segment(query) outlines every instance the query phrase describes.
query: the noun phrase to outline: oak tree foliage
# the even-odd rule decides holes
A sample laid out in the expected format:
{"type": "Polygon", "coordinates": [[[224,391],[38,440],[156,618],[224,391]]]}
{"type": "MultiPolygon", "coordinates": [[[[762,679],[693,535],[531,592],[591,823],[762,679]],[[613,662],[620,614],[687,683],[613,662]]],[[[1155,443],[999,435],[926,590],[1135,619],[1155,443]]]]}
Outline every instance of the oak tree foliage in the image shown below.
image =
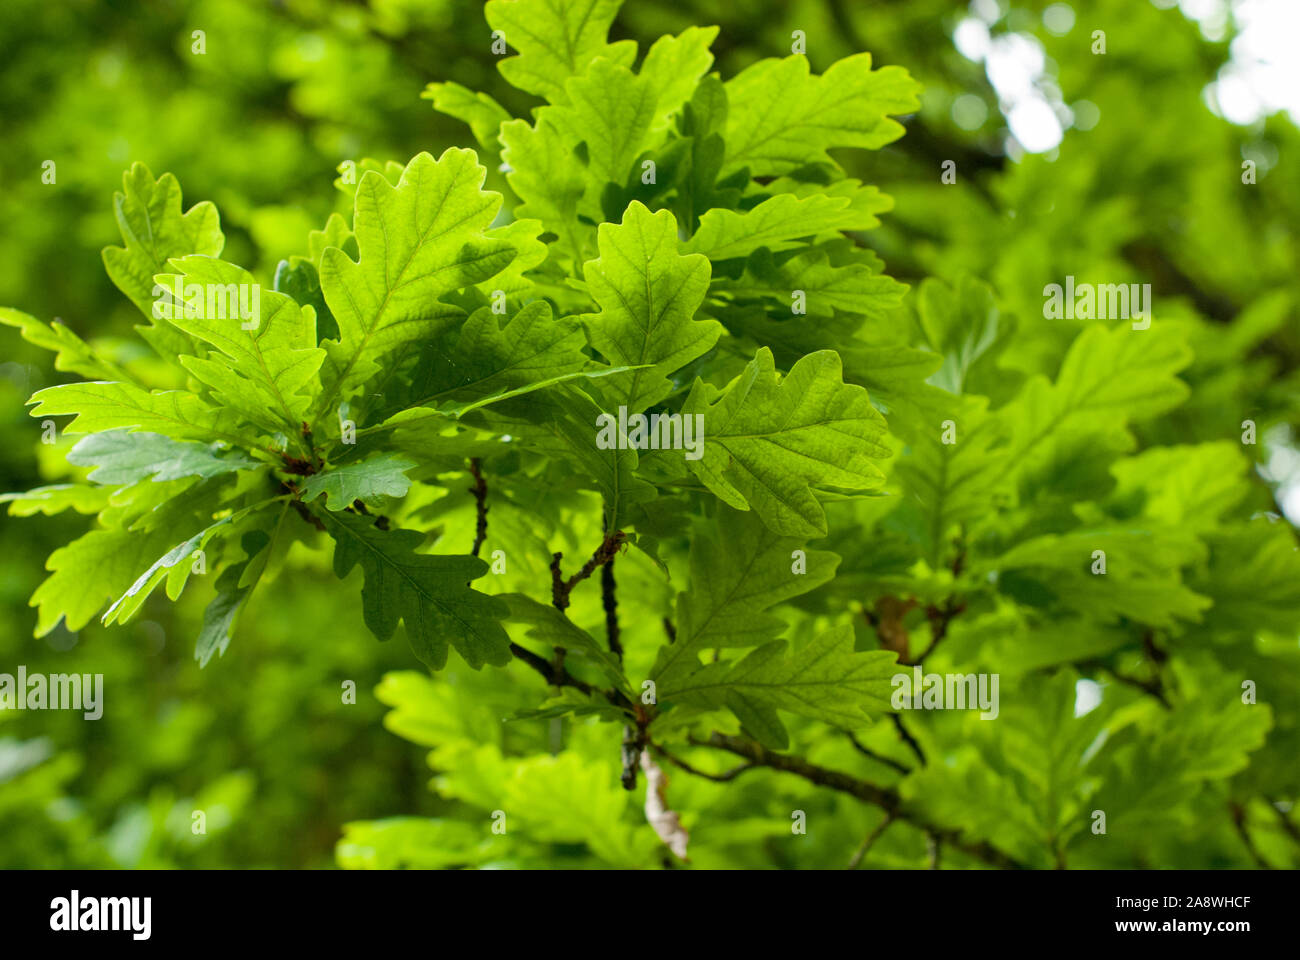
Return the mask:
{"type": "Polygon", "coordinates": [[[1300,557],[1291,528],[1256,511],[1258,488],[1238,437],[1182,444],[1143,430],[1184,406],[1205,339],[1190,320],[1081,322],[1054,363],[1035,367],[1018,351],[1017,330],[1041,320],[1007,311],[1004,292],[970,275],[902,283],[864,239],[897,214],[889,185],[849,177],[841,158],[888,149],[920,106],[921,84],[859,52],[816,74],[803,54],[763,58],[729,77],[714,68],[715,27],[695,26],[650,45],[608,38],[617,0],[489,0],[485,20],[510,46],[499,73],[537,105],[520,117],[449,76],[425,91],[434,108],[464,122],[468,146],[394,162],[364,161],[350,183],[351,217],[332,217],[268,278],[223,259],[222,221],[211,202],[185,207],[178,177],[133,164],[113,201],[122,240],[102,257],[110,278],[142,312],[137,334],[171,370],[158,380],[127,369],[65,327],[6,308],[0,319],[55,354],[58,369],[83,378],[37,391],[30,413],[79,438],[66,459],[81,470],[76,481],[5,496],[13,512],[92,514],[90,529],[49,556],[49,576],[33,596],[37,633],[132,620],[154,592],[213,591],[194,649],[207,670],[226,669],[304,550],[329,561],[378,641],[401,633],[424,669],[390,674],[378,690],[393,731],[431,749],[437,790],[465,815],[352,823],[338,849],[343,865],[481,865],[574,843],[605,866],[653,866],[686,850],[699,865],[725,865],[728,844],[782,842],[803,788],[842,794],[844,861],[886,812],[892,819],[881,863],[924,865],[927,836],[951,866],[1154,865],[1163,844],[1140,833],[1197,821],[1231,833],[1233,818],[1296,792],[1295,771],[1268,764],[1224,797],[1221,787],[1264,748],[1296,757],[1300,557]],[[922,671],[1000,677],[998,714],[898,710],[892,679],[922,671]],[[173,299],[189,285],[260,292],[248,318],[173,299]],[[501,720],[558,733],[562,749],[510,750],[501,720]],[[764,778],[768,790],[743,818],[708,813],[764,778]],[[698,423],[699,451],[649,443],[638,414],[669,438],[698,423]],[[653,830],[640,810],[647,788],[681,819],[653,830]],[[483,826],[497,809],[513,819],[502,836],[483,826]],[[602,414],[618,424],[616,444],[599,443],[602,414]],[[484,188],[494,170],[503,171],[509,195],[484,188]],[[1101,705],[1075,709],[1101,683],[1101,705]]]}

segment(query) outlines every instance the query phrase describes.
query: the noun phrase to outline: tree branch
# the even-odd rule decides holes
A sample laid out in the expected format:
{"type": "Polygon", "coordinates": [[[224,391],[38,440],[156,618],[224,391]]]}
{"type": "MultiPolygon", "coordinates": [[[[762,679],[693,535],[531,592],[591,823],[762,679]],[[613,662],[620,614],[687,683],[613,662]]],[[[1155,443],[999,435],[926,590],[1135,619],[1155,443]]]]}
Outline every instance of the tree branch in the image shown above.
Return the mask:
{"type": "Polygon", "coordinates": [[[714,782],[729,782],[748,770],[754,769],[759,765],[752,762],[747,762],[720,774],[709,773],[699,769],[671,753],[661,745],[651,743],[652,748],[672,764],[689,773],[714,782]]]}
{"type": "Polygon", "coordinates": [[[879,754],[863,745],[851,731],[845,731],[848,738],[856,750],[870,759],[887,766],[904,775],[912,772],[910,768],[899,762],[879,754]]]}
{"type": "Polygon", "coordinates": [[[477,520],[476,525],[476,535],[471,551],[474,556],[478,556],[487,534],[487,486],[481,470],[480,460],[472,457],[469,462],[469,470],[475,480],[475,485],[470,491],[475,495],[477,520]]]}
{"type": "Polygon", "coordinates": [[[926,765],[926,757],[920,745],[906,728],[900,715],[896,713],[891,713],[891,718],[899,735],[913,752],[922,766],[926,765]]]}
{"type": "Polygon", "coordinates": [[[699,745],[715,747],[745,758],[755,764],[793,774],[811,782],[848,794],[884,810],[896,819],[903,820],[930,832],[936,839],[992,866],[1004,869],[1023,869],[1024,865],[985,841],[973,842],[962,839],[960,831],[935,827],[927,823],[905,805],[899,794],[892,789],[882,788],[840,772],[814,765],[798,757],[772,753],[754,741],[714,732],[707,741],[691,741],[699,745]]]}
{"type": "Polygon", "coordinates": [[[626,539],[626,535],[621,531],[616,531],[611,535],[607,535],[600,545],[580,570],[566,581],[563,577],[561,570],[562,551],[553,553],[551,564],[553,605],[562,612],[569,604],[570,594],[577,584],[586,579],[599,567],[613,560],[626,539]]]}
{"type": "Polygon", "coordinates": [[[957,601],[955,597],[949,597],[942,608],[932,604],[927,606],[925,612],[931,628],[931,640],[925,651],[913,662],[920,665],[934,650],[946,636],[952,619],[965,610],[965,603],[957,601]]]}
{"type": "Polygon", "coordinates": [[[610,652],[616,656],[621,664],[623,658],[623,648],[621,644],[617,608],[616,584],[614,574],[614,561],[612,559],[602,567],[602,601],[605,614],[606,633],[610,652]]]}
{"type": "Polygon", "coordinates": [[[562,664],[553,664],[544,658],[521,646],[512,642],[509,647],[513,655],[527,664],[544,677],[549,685],[559,687],[570,686],[590,696],[597,690],[592,685],[569,674],[562,664]]]}

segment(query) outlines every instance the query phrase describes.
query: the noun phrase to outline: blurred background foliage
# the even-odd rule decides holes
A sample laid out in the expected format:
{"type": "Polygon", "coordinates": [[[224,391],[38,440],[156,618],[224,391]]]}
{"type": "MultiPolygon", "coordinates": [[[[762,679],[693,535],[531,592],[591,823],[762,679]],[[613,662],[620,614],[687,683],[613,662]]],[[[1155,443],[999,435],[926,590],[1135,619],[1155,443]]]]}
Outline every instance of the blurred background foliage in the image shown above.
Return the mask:
{"type": "MultiPolygon", "coordinates": [[[[1159,321],[1184,325],[1196,350],[1188,404],[1139,430],[1142,444],[1206,442],[1236,435],[1247,417],[1260,424],[1254,477],[1263,503],[1276,514],[1300,517],[1300,459],[1291,443],[1300,420],[1299,178],[1293,173],[1300,133],[1285,111],[1229,122],[1212,84],[1232,59],[1239,4],[1098,0],[1071,5],[1033,0],[627,0],[611,36],[648,42],[694,24],[719,24],[716,67],[726,78],[760,57],[788,55],[792,31],[803,30],[814,71],[865,48],[879,64],[902,64],[926,86],[905,138],[883,150],[837,156],[852,175],[881,186],[897,205],[865,239],[903,282],[973,275],[991,284],[1004,322],[1002,368],[979,387],[1001,403],[1033,372],[1053,372],[1085,321],[1040,322],[1043,285],[1063,279],[1153,283],[1159,321]],[[1093,54],[1092,30],[1106,30],[1106,55],[1093,54]],[[1256,186],[1241,184],[1244,160],[1256,163],[1256,186]],[[956,162],[957,183],[940,183],[941,164],[956,162]]],[[[496,674],[453,666],[437,685],[417,672],[403,642],[376,644],[362,626],[355,582],[336,583],[320,558],[302,554],[292,572],[261,593],[229,651],[200,672],[192,645],[207,593],[192,589],[175,606],[156,596],[130,627],[31,637],[35,614],[26,605],[50,552],[84,530],[86,517],[64,515],[0,523],[0,671],[104,673],[106,710],[95,723],[61,712],[0,714],[0,866],[246,867],[654,864],[656,844],[617,786],[617,759],[576,726],[564,755],[548,757],[545,723],[499,724],[514,702],[496,674]],[[536,843],[510,846],[462,819],[425,819],[476,806],[495,781],[530,796],[536,843]],[[426,758],[406,740],[433,747],[441,794],[428,791],[426,758]],[[192,810],[206,811],[207,834],[190,832],[192,810]],[[357,704],[343,703],[343,682],[356,683],[357,704]]],[[[0,302],[51,319],[127,359],[144,346],[127,340],[139,315],[104,275],[99,250],[117,241],[111,198],[132,161],[178,175],[188,205],[208,198],[220,207],[228,255],[264,279],[348,198],[330,186],[343,160],[399,160],[472,142],[466,129],[419,98],[425,83],[447,79],[491,94],[517,117],[535,105],[498,77],[480,4],[458,0],[155,0],[8,0],[0,6],[0,223],[0,302]],[[56,183],[42,183],[42,163],[56,162],[56,183]]],[[[843,837],[815,832],[796,850],[786,843],[791,802],[865,837],[879,814],[826,791],[760,771],[724,786],[675,775],[673,805],[701,812],[712,840],[691,850],[697,866],[823,866],[843,863],[843,837]]],[[[32,391],[61,380],[44,354],[6,330],[0,341],[0,490],[21,490],[66,476],[65,441],[47,446],[23,404],[32,391]]],[[[1277,714],[1281,735],[1240,776],[1295,795],[1296,710],[1277,714]]],[[[1196,865],[1250,865],[1230,832],[1210,838],[1196,865]]],[[[878,865],[918,865],[910,839],[894,830],[873,854],[878,865]]],[[[822,737],[809,758],[830,765],[854,760],[852,747],[822,737]]],[[[1283,866],[1287,855],[1262,836],[1260,854],[1283,866]]],[[[541,683],[514,666],[511,682],[541,683]]],[[[467,498],[442,506],[469,515],[467,498]]]]}

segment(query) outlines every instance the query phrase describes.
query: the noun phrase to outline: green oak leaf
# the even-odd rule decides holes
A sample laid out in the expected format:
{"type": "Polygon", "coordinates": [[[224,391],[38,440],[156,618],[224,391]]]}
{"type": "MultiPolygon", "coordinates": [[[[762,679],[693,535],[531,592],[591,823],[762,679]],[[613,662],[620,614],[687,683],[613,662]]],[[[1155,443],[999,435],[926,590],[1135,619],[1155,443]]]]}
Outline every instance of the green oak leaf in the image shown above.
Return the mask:
{"type": "Polygon", "coordinates": [[[106,508],[112,493],[112,488],[83,484],[57,484],[34,488],[28,491],[0,494],[0,503],[9,503],[9,515],[19,517],[31,516],[37,514],[51,516],[69,509],[81,514],[95,514],[106,508]]]}
{"type": "Polygon", "coordinates": [[[161,482],[187,477],[211,477],[239,470],[261,467],[262,463],[237,454],[224,455],[214,447],[202,444],[182,442],[161,434],[112,430],[88,435],[77,442],[67,455],[68,462],[79,466],[94,467],[86,478],[100,484],[130,484],[149,479],[161,482]]]}
{"type": "Polygon", "coordinates": [[[887,319],[900,305],[908,287],[862,263],[851,262],[840,265],[832,260],[829,249],[817,248],[804,250],[791,257],[778,260],[767,248],[760,248],[747,260],[744,274],[739,279],[715,278],[711,292],[722,292],[739,299],[759,298],[777,302],[787,315],[791,312],[793,291],[803,291],[805,312],[812,316],[829,316],[835,313],[848,313],[880,321],[887,319]]]}
{"type": "Polygon", "coordinates": [[[1110,330],[1096,324],[1081,332],[1067,353],[1055,384],[1040,376],[1029,381],[1018,398],[1000,411],[1013,432],[1013,459],[1022,464],[1051,439],[1074,432],[1094,433],[1121,430],[1128,420],[1154,417],[1184,402],[1190,389],[1174,375],[1189,364],[1193,355],[1181,333],[1175,330],[1132,330],[1129,323],[1110,330]]]}
{"type": "MultiPolygon", "coordinates": [[[[187,287],[194,283],[207,292],[199,310],[191,310],[174,303],[172,324],[219,351],[206,358],[184,357],[181,362],[195,377],[214,388],[227,407],[237,411],[249,421],[268,431],[298,432],[314,396],[319,392],[318,372],[325,355],[317,343],[314,310],[305,309],[288,296],[272,290],[261,290],[251,274],[239,267],[210,257],[188,257],[170,261],[187,287]],[[217,316],[208,316],[213,291],[226,291],[226,304],[216,310],[217,316]],[[245,319],[233,310],[235,298],[244,306],[245,290],[250,307],[256,306],[256,314],[245,319]],[[257,286],[259,291],[254,301],[251,292],[257,286]]],[[[158,275],[158,283],[170,287],[177,279],[177,275],[158,275]]]]}
{"type": "Polygon", "coordinates": [[[889,451],[881,442],[886,432],[885,420],[872,406],[863,388],[842,383],[840,357],[832,351],[820,351],[800,359],[783,378],[776,372],[771,351],[762,347],[741,375],[720,391],[698,380],[682,408],[683,414],[703,416],[704,454],[699,460],[686,460],[687,467],[720,499],[738,509],[754,509],[775,532],[790,536],[824,536],[827,532],[825,514],[812,489],[823,486],[869,491],[882,485],[885,475],[870,461],[889,457],[889,451]]]}
{"type": "Polygon", "coordinates": [[[223,249],[224,240],[216,207],[207,201],[196,204],[183,214],[181,189],[175,177],[168,173],[155,180],[146,165],[136,162],[123,176],[123,191],[114,194],[114,211],[125,246],[104,248],[102,255],[107,273],[117,287],[132,300],[151,323],[135,328],[164,359],[173,360],[180,354],[196,354],[195,341],[153,314],[156,301],[155,275],[165,270],[169,259],[192,255],[217,257],[223,249]]]}
{"type": "Polygon", "coordinates": [[[715,60],[710,49],[719,32],[719,27],[696,27],[692,26],[676,36],[667,35],[660,38],[651,46],[639,70],[639,76],[649,81],[651,89],[656,92],[655,129],[666,128],[672,119],[692,97],[701,78],[705,76],[715,60]]]}
{"type": "Polygon", "coordinates": [[[890,66],[872,71],[870,53],[861,53],[838,61],[821,76],[811,75],[807,58],[801,55],[757,61],[725,84],[730,108],[725,136],[727,155],[722,175],[746,167],[752,176],[782,175],[813,163],[832,163],[826,150],[837,147],[879,148],[903,136],[904,128],[888,116],[916,112],[920,86],[902,67],[890,66]]]}
{"type": "Polygon", "coordinates": [[[613,365],[650,367],[620,375],[604,385],[611,403],[626,406],[631,414],[665,399],[673,388],[668,375],[710,350],[723,330],[715,320],[693,318],[708,287],[710,268],[705,256],[678,254],[676,220],[666,209],[653,214],[640,202],[632,202],[619,225],[602,224],[599,229],[600,257],[585,266],[585,279],[601,312],[581,317],[593,346],[613,365]]]}
{"type": "Polygon", "coordinates": [[[240,418],[229,410],[212,406],[194,394],[186,391],[148,391],[128,383],[92,381],[58,385],[37,391],[28,402],[38,404],[29,413],[33,417],[76,414],[75,419],[63,429],[67,433],[92,433],[122,427],[161,433],[173,438],[209,441],[219,439],[238,445],[248,445],[249,438],[240,425],[240,418]]]}
{"type": "Polygon", "coordinates": [[[416,407],[448,400],[475,400],[580,371],[589,363],[583,349],[586,341],[579,323],[572,318],[554,318],[549,302],[540,299],[527,304],[502,326],[500,317],[487,307],[474,312],[460,329],[423,349],[401,402],[402,407],[416,407]]]}
{"type": "Polygon", "coordinates": [[[785,629],[785,622],[767,610],[785,601],[811,591],[832,580],[841,559],[835,553],[808,549],[805,540],[778,535],[752,514],[720,506],[712,530],[700,530],[692,540],[689,565],[689,588],[676,596],[675,640],[661,648],[649,677],[668,691],[699,667],[699,657],[705,650],[757,646],[772,641],[785,629]]]}
{"type": "Polygon", "coordinates": [[[323,341],[327,356],[321,372],[325,387],[315,408],[318,413],[328,412],[335,402],[350,398],[381,370],[381,360],[413,342],[433,338],[464,315],[460,309],[442,301],[442,297],[485,280],[503,271],[517,255],[513,243],[485,236],[501,203],[501,195],[481,190],[485,174],[472,151],[450,148],[436,161],[427,153],[418,154],[404,169],[396,187],[375,171],[364,175],[357,187],[354,229],[360,258],[355,262],[337,247],[326,248],[322,256],[319,282],[338,327],[340,339],[323,341]]]}
{"type": "Polygon", "coordinates": [[[397,454],[381,454],[364,461],[342,465],[311,476],[302,484],[302,501],[309,502],[324,494],[326,498],[326,508],[332,512],[347,509],[357,500],[368,503],[383,497],[403,497],[412,483],[405,473],[417,466],[415,462],[397,454]]]}
{"type": "Polygon", "coordinates": [[[259,519],[256,507],[248,507],[227,515],[171,549],[143,572],[121,596],[117,598],[101,618],[103,624],[125,623],[136,613],[163,579],[167,580],[166,593],[169,599],[176,600],[184,589],[193,570],[194,553],[207,549],[209,543],[215,536],[229,536],[232,531],[240,528],[250,516],[259,519]]]}
{"type": "Polygon", "coordinates": [[[737,662],[723,661],[707,664],[667,689],[659,688],[659,702],[679,702],[702,707],[726,707],[740,720],[746,731],[767,747],[779,750],[789,747],[789,738],[777,711],[784,711],[853,730],[869,722],[872,714],[890,710],[891,680],[898,669],[893,651],[855,652],[852,627],[838,626],[801,645],[792,646],[782,639],[758,648],[737,662]]]}
{"type": "Polygon", "coordinates": [[[569,79],[566,84],[566,103],[542,109],[571,153],[581,143],[586,166],[582,212],[594,218],[599,217],[601,194],[607,184],[622,185],[627,181],[633,162],[646,146],[646,138],[656,115],[657,92],[651,81],[605,59],[597,59],[584,75],[569,79]]]}
{"type": "Polygon", "coordinates": [[[262,530],[254,530],[244,534],[241,545],[248,559],[224,569],[216,581],[216,596],[205,609],[195,648],[195,658],[203,669],[213,657],[223,655],[229,644],[234,626],[269,559],[270,536],[262,530]]]}
{"type": "Polygon", "coordinates": [[[563,101],[566,79],[584,74],[594,58],[603,57],[626,66],[635,58],[636,46],[634,41],[606,42],[607,33],[623,0],[490,0],[483,9],[492,31],[500,31],[506,43],[519,53],[498,61],[498,68],[505,79],[515,87],[554,102],[563,101]]]}
{"type": "Polygon", "coordinates": [[[431,669],[440,669],[446,664],[449,642],[475,670],[486,664],[501,666],[510,661],[509,638],[499,621],[508,613],[504,603],[471,589],[468,582],[487,573],[488,565],[477,557],[422,554],[416,552],[426,535],[409,529],[381,530],[371,519],[346,512],[333,512],[315,507],[314,512],[335,542],[334,571],[341,579],[359,564],[364,572],[363,613],[366,625],[381,641],[391,638],[400,620],[405,623],[407,636],[414,653],[431,669]]]}
{"type": "Polygon", "coordinates": [[[511,119],[511,115],[499,103],[486,93],[472,91],[454,82],[434,82],[427,85],[420,98],[432,101],[433,108],[444,114],[460,119],[468,125],[480,146],[494,153],[500,151],[499,132],[501,124],[511,119]]]}
{"type": "Polygon", "coordinates": [[[578,211],[586,186],[581,167],[573,153],[573,145],[567,143],[550,111],[544,109],[538,112],[535,126],[520,118],[501,124],[502,157],[510,187],[522,202],[514,211],[516,217],[538,219],[545,229],[559,237],[557,248],[575,264],[585,262],[593,228],[578,221],[578,211]]]}
{"type": "Polygon", "coordinates": [[[30,315],[8,307],[0,307],[0,323],[18,328],[22,337],[33,345],[55,352],[54,365],[56,370],[77,373],[92,379],[119,380],[129,379],[125,373],[113,362],[100,356],[93,348],[57,319],[48,325],[30,315]]]}
{"type": "Polygon", "coordinates": [[[636,449],[614,447],[603,450],[597,443],[604,404],[571,384],[563,384],[552,390],[533,394],[526,410],[490,414],[488,420],[494,430],[510,434],[528,448],[564,464],[568,473],[576,472],[575,481],[584,488],[594,488],[601,493],[604,503],[604,523],[609,530],[617,530],[629,523],[636,505],[655,499],[657,492],[654,486],[635,475],[639,459],[636,449]]]}
{"type": "Polygon", "coordinates": [[[138,578],[139,573],[176,546],[176,536],[171,529],[161,528],[144,533],[120,528],[97,528],[51,553],[46,565],[51,573],[32,595],[30,605],[39,608],[35,636],[43,636],[56,627],[61,617],[67,629],[74,632],[83,628],[104,605],[125,593],[138,578]]]}
{"type": "Polygon", "coordinates": [[[715,261],[745,257],[762,247],[776,253],[804,246],[797,239],[835,230],[866,229],[874,224],[874,218],[853,206],[848,198],[818,194],[801,199],[790,193],[780,193],[743,212],[717,208],[708,211],[700,219],[699,229],[683,247],[686,253],[702,253],[715,261]]]}

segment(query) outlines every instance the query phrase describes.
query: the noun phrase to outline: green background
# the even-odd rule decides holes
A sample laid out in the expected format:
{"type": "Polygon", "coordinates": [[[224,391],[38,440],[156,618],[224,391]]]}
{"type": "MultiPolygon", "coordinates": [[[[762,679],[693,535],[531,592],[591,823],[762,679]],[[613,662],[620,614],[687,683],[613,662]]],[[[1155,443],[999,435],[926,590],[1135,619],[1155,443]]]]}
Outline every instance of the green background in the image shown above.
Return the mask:
{"type": "MultiPolygon", "coordinates": [[[[792,30],[804,30],[814,71],[865,48],[882,64],[902,64],[926,87],[904,139],[881,151],[842,157],[851,174],[882,186],[897,206],[867,238],[902,282],[972,273],[994,285],[1002,311],[1020,319],[1014,357],[1026,373],[1058,359],[1082,325],[1041,322],[1042,284],[1091,273],[1153,283],[1159,300],[1198,325],[1191,401],[1142,433],[1145,443],[1195,443],[1235,436],[1244,417],[1258,420],[1262,442],[1246,452],[1275,470],[1259,478],[1261,506],[1273,509],[1300,414],[1300,254],[1293,226],[1300,221],[1299,133],[1284,113],[1243,127],[1214,116],[1202,92],[1228,57],[1231,32],[1216,42],[1180,13],[1139,0],[1091,0],[1062,37],[1044,29],[1041,2],[1003,3],[991,32],[1036,36],[1046,54],[1045,88],[1090,129],[1068,129],[1058,150],[1008,158],[1006,124],[983,67],[954,49],[951,33],[970,13],[965,3],[731,0],[727,3],[628,1],[611,36],[648,42],[693,24],[719,24],[716,67],[726,78],[760,57],[788,55],[792,30]],[[1258,160],[1258,186],[1240,184],[1242,158],[1258,160]],[[1107,56],[1091,54],[1087,33],[1107,29],[1107,56]],[[958,184],[940,184],[940,164],[956,161],[958,184]]],[[[145,347],[127,340],[139,315],[104,275],[99,250],[118,241],[110,198],[133,160],[179,177],[187,206],[206,198],[220,207],[229,258],[266,277],[347,199],[331,186],[342,160],[397,160],[472,142],[467,130],[419,98],[425,83],[447,79],[491,94],[517,117],[534,105],[498,77],[480,4],[413,0],[147,3],[9,0],[0,7],[0,301],[127,352],[145,347]],[[42,163],[56,162],[56,183],[42,183],[42,163]],[[192,53],[193,31],[204,30],[205,54],[192,53]]],[[[384,706],[372,693],[386,672],[419,667],[401,640],[379,645],[362,627],[357,580],[334,581],[323,558],[303,555],[294,574],[261,593],[229,651],[201,672],[192,645],[208,592],[195,588],[174,605],[156,595],[132,625],[34,637],[27,599],[43,578],[46,555],[87,528],[85,516],[0,520],[0,671],[104,673],[105,717],[91,723],[72,713],[0,714],[0,867],[332,867],[345,822],[442,814],[449,806],[430,791],[423,751],[383,728],[384,706]],[[207,811],[208,834],[191,834],[191,810],[207,811]],[[343,682],[356,683],[357,704],[342,703],[343,682]]],[[[12,330],[0,327],[0,490],[21,490],[67,476],[66,441],[46,445],[23,403],[33,390],[68,379],[12,330]]],[[[777,850],[760,821],[772,783],[757,777],[733,784],[733,835],[750,850],[718,865],[839,866],[842,851],[811,844],[802,855],[777,850]]],[[[1250,866],[1243,853],[1211,846],[1200,866],[1250,866]]],[[[343,856],[344,863],[385,862],[373,837],[343,856]]],[[[456,696],[471,697],[483,678],[451,670],[456,696]]],[[[1287,742],[1256,757],[1255,764],[1285,764],[1287,742]]],[[[568,863],[574,851],[557,842],[549,863],[568,863]]],[[[1295,708],[1280,717],[1295,744],[1295,708]]],[[[808,794],[807,806],[842,803],[808,794]]],[[[1001,400],[1019,387],[1009,375],[1001,400]]]]}

